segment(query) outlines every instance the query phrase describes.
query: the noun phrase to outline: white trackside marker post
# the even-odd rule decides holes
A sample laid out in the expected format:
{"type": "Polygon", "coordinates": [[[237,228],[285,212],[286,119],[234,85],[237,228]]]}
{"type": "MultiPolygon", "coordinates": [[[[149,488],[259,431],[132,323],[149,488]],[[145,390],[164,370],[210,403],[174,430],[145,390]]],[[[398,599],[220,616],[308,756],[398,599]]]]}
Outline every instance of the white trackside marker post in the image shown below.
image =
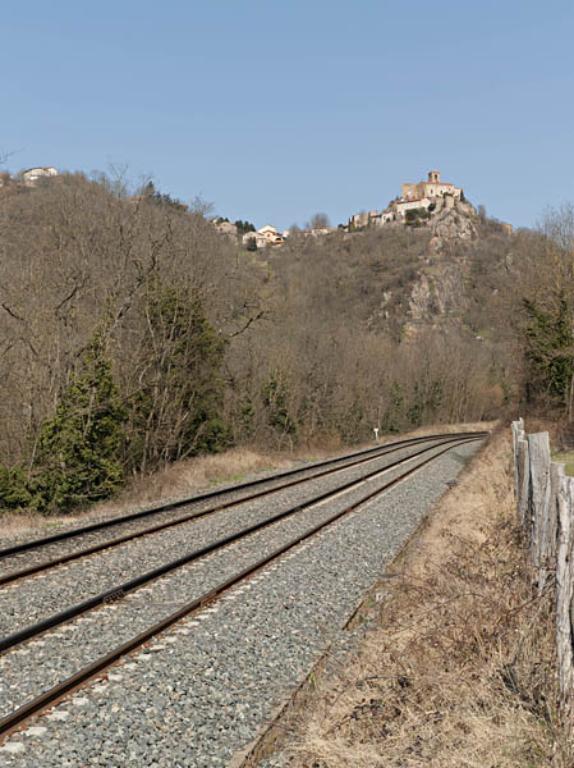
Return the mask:
{"type": "Polygon", "coordinates": [[[379,427],[374,427],[373,429],[375,436],[375,442],[378,442],[379,427]]]}

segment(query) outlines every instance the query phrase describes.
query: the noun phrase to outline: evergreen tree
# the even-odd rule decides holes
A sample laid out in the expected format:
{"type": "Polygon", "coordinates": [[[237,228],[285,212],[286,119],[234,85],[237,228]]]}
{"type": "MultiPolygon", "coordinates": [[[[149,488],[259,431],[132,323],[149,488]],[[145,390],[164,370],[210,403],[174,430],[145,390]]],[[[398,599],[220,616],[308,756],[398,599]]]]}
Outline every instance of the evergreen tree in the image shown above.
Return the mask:
{"type": "Polygon", "coordinates": [[[200,302],[185,289],[179,289],[163,284],[156,276],[148,287],[147,301],[148,335],[143,346],[140,364],[142,385],[141,390],[133,401],[130,413],[131,429],[130,464],[139,471],[146,471],[161,464],[201,453],[218,451],[229,444],[229,433],[222,419],[223,401],[223,382],[221,371],[226,341],[215,332],[205,315],[200,302]]]}
{"type": "Polygon", "coordinates": [[[560,294],[555,305],[543,308],[531,301],[523,300],[527,319],[525,357],[528,370],[527,396],[530,400],[538,395],[544,395],[566,404],[574,370],[574,337],[572,329],[572,315],[564,294],[560,294]]]}
{"type": "Polygon", "coordinates": [[[390,393],[390,402],[383,416],[382,425],[383,432],[391,432],[389,433],[399,432],[404,428],[406,401],[403,387],[399,382],[395,381],[391,384],[390,393]]]}
{"type": "Polygon", "coordinates": [[[249,232],[255,232],[255,226],[247,220],[243,221],[244,220],[238,220],[234,222],[237,229],[239,235],[243,235],[249,232]]]}
{"type": "Polygon", "coordinates": [[[33,499],[28,487],[28,479],[26,473],[22,467],[14,467],[8,468],[0,466],[0,508],[13,509],[28,507],[33,499]]]}
{"type": "Polygon", "coordinates": [[[121,459],[126,413],[113,380],[111,366],[106,357],[102,337],[97,335],[80,358],[79,368],[64,391],[53,418],[43,424],[40,432],[35,468],[30,485],[33,505],[42,510],[62,512],[76,505],[108,498],[121,484],[123,479],[121,459]]]}

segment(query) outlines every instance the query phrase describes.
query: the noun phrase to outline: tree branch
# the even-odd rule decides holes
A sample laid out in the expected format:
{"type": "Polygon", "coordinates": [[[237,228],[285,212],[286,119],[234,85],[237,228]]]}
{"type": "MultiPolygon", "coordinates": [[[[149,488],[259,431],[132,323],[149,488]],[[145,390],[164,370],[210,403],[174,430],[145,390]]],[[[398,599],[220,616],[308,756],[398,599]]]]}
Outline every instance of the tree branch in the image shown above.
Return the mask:
{"type": "Polygon", "coordinates": [[[253,322],[255,322],[265,315],[265,313],[263,309],[255,315],[249,318],[246,322],[242,328],[228,335],[228,337],[231,338],[235,337],[243,333],[250,327],[253,322]]]}

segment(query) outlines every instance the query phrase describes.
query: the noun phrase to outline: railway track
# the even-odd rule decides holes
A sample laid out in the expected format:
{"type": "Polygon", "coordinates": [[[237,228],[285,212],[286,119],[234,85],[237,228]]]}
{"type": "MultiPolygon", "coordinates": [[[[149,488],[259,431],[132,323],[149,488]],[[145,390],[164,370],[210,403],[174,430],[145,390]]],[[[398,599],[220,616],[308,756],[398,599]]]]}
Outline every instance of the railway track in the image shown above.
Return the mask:
{"type": "Polygon", "coordinates": [[[345,469],[361,465],[405,448],[434,440],[438,441],[447,438],[445,434],[399,441],[336,458],[318,462],[306,467],[296,469],[222,489],[208,492],[122,516],[112,518],[0,549],[0,587],[142,537],[156,533],[256,499],[261,498],[305,482],[330,475],[345,469]],[[32,555],[30,564],[30,554],[35,550],[43,551],[48,546],[86,538],[132,524],[138,526],[122,535],[104,539],[85,547],[79,547],[63,553],[49,559],[32,555]],[[17,563],[27,560],[27,565],[22,568],[10,568],[10,563],[17,563]],[[172,513],[187,507],[192,509],[174,517],[172,513]],[[194,509],[197,505],[207,501],[212,502],[204,508],[194,509]],[[155,520],[151,525],[145,525],[146,521],[155,520]],[[235,494],[236,498],[227,498],[235,494]]]}
{"type": "MultiPolygon", "coordinates": [[[[3,657],[20,649],[23,644],[35,641],[39,636],[95,610],[112,606],[116,608],[129,601],[129,594],[177,570],[230,550],[235,546],[293,518],[305,522],[304,514],[322,507],[328,502],[365,488],[365,492],[353,498],[336,511],[319,517],[313,524],[301,527],[294,536],[287,535],[282,542],[234,571],[185,603],[111,649],[24,702],[0,720],[0,735],[6,736],[36,714],[103,672],[122,657],[138,648],[185,617],[206,606],[292,549],[355,510],[361,505],[394,486],[455,447],[484,437],[486,433],[468,433],[456,435],[443,435],[404,441],[314,465],[319,471],[311,477],[322,477],[375,459],[408,447],[416,447],[414,452],[366,473],[358,479],[352,479],[313,496],[303,503],[299,503],[205,546],[120,584],[85,601],[80,602],[4,638],[0,642],[3,657]],[[375,482],[388,473],[394,475],[382,484],[375,482]]],[[[272,493],[313,478],[301,477],[302,470],[293,470],[279,476],[280,487],[261,489],[267,478],[238,486],[248,490],[248,499],[272,493]],[[253,494],[253,487],[260,489],[253,494]]],[[[30,543],[30,550],[45,545],[37,540],[30,543]]],[[[229,500],[223,504],[235,505],[241,502],[229,500]]],[[[138,535],[147,535],[154,531],[147,529],[138,535]]],[[[237,490],[237,486],[222,492],[229,493],[237,490]]],[[[207,515],[209,510],[202,510],[198,515],[207,515]]],[[[217,498],[217,491],[207,495],[217,498]]],[[[168,524],[181,524],[179,520],[168,524]]]]}

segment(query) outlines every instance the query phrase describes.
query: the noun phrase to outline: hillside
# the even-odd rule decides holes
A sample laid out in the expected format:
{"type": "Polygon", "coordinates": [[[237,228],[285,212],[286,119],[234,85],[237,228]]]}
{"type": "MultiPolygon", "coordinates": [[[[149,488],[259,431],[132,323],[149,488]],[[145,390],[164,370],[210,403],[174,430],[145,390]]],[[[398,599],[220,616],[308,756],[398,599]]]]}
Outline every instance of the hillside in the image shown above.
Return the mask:
{"type": "Polygon", "coordinates": [[[319,238],[293,234],[281,248],[250,251],[216,231],[199,205],[193,211],[155,190],[131,191],[117,181],[65,174],[30,187],[8,187],[0,192],[0,334],[1,419],[0,454],[0,497],[5,505],[32,504],[45,509],[106,497],[131,473],[147,472],[179,459],[240,443],[285,448],[303,444],[349,443],[370,438],[374,425],[388,432],[434,423],[497,417],[521,392],[522,353],[516,354],[521,295],[517,288],[531,272],[525,266],[545,256],[548,238],[529,232],[515,232],[460,203],[436,215],[425,225],[391,226],[348,233],[339,230],[319,238]],[[81,477],[76,441],[92,429],[90,461],[99,477],[81,477]]]}
{"type": "Polygon", "coordinates": [[[272,252],[269,261],[287,286],[297,283],[297,274],[306,276],[316,269],[325,288],[320,301],[324,302],[328,292],[334,292],[346,311],[359,311],[358,318],[369,327],[382,332],[395,331],[399,337],[417,328],[441,325],[450,319],[468,326],[474,332],[478,332],[474,322],[466,314],[474,304],[484,305],[484,297],[500,286],[501,271],[506,269],[509,257],[520,237],[512,234],[507,225],[475,215],[457,207],[432,220],[427,227],[396,226],[384,229],[366,229],[350,235],[336,232],[321,240],[309,239],[292,240],[281,251],[272,252]]]}
{"type": "Polygon", "coordinates": [[[522,253],[530,252],[538,236],[527,232],[512,233],[508,226],[474,213],[467,207],[465,211],[455,208],[434,219],[427,227],[400,226],[368,229],[350,235],[338,232],[320,240],[309,238],[289,243],[281,251],[272,252],[267,259],[288,305],[294,303],[297,314],[312,306],[318,318],[330,312],[332,322],[339,318],[368,334],[391,340],[402,348],[417,344],[417,338],[431,333],[437,337],[454,336],[465,344],[493,350],[510,339],[508,323],[501,317],[507,310],[514,275],[522,253]]]}

